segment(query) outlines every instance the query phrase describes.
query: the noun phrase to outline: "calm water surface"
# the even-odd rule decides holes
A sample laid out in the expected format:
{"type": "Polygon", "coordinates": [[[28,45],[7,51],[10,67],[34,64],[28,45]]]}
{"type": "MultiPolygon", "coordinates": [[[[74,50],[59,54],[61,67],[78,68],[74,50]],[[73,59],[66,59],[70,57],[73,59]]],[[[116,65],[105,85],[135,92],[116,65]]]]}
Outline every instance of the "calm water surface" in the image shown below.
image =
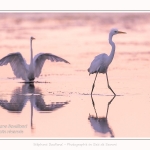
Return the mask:
{"type": "Polygon", "coordinates": [[[69,61],[72,64],[58,63],[46,61],[42,70],[40,77],[36,79],[34,85],[24,84],[21,79],[16,79],[9,65],[0,67],[0,80],[1,84],[0,89],[0,137],[56,137],[61,138],[65,137],[70,138],[115,137],[120,138],[139,138],[150,137],[150,95],[149,91],[150,87],[150,24],[150,13],[140,13],[64,13],[19,13],[15,14],[9,13],[1,13],[0,16],[0,54],[1,58],[10,53],[16,52],[20,52],[29,64],[30,60],[30,43],[29,39],[32,35],[37,40],[33,41],[33,49],[34,55],[41,52],[48,52],[59,56],[69,61]],[[95,74],[89,76],[87,70],[91,62],[95,56],[103,52],[109,54],[111,49],[108,43],[108,32],[113,26],[128,33],[125,35],[116,35],[113,39],[116,44],[116,51],[114,59],[108,70],[108,75],[111,87],[118,96],[114,97],[111,92],[107,87],[107,83],[105,74],[99,74],[96,83],[93,95],[99,119],[95,119],[95,113],[92,105],[90,93],[95,76],[95,74]]]}

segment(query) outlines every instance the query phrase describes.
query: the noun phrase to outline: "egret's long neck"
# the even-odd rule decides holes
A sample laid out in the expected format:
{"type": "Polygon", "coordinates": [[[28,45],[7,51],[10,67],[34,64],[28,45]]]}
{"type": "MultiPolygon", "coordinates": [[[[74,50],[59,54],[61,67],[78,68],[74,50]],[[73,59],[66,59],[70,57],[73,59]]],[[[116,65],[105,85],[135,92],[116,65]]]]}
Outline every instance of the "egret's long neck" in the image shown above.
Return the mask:
{"type": "Polygon", "coordinates": [[[33,56],[32,43],[32,38],[30,41],[30,45],[31,55],[31,59],[30,64],[33,64],[33,56]]]}
{"type": "Polygon", "coordinates": [[[112,49],[109,56],[109,63],[111,63],[113,59],[115,52],[115,44],[112,40],[113,35],[109,35],[109,43],[112,47],[112,49]]]}

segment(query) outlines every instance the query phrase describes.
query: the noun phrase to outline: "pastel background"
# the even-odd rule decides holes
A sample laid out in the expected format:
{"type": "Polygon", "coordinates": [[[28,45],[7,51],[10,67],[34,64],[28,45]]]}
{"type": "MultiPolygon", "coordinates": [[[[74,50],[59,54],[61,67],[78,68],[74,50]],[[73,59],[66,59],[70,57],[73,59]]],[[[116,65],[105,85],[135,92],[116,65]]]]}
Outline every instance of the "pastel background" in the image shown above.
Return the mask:
{"type": "Polygon", "coordinates": [[[72,13],[37,13],[0,13],[0,59],[10,53],[17,52],[21,53],[28,63],[30,62],[30,36],[37,38],[33,42],[33,55],[42,52],[48,52],[59,56],[70,62],[69,64],[46,61],[42,70],[40,77],[36,79],[37,83],[32,86],[27,84],[19,83],[23,80],[15,78],[10,65],[0,67],[0,137],[24,137],[77,138],[97,138],[101,137],[136,138],[150,137],[150,83],[150,13],[80,13],[76,12],[72,13]],[[111,47],[108,42],[108,36],[110,29],[115,27],[122,31],[127,32],[125,35],[121,34],[114,36],[113,40],[116,44],[116,51],[114,59],[109,67],[108,72],[109,81],[112,88],[117,95],[109,106],[107,120],[106,115],[108,103],[113,97],[112,93],[107,87],[107,83],[105,74],[98,75],[93,95],[98,115],[100,118],[98,122],[93,118],[88,119],[89,113],[95,115],[91,100],[90,94],[95,75],[89,75],[87,70],[91,62],[95,56],[101,53],[110,53],[111,47]],[[9,125],[23,125],[27,128],[8,128],[9,125]],[[23,133],[8,133],[8,130],[20,131],[23,133]]]}

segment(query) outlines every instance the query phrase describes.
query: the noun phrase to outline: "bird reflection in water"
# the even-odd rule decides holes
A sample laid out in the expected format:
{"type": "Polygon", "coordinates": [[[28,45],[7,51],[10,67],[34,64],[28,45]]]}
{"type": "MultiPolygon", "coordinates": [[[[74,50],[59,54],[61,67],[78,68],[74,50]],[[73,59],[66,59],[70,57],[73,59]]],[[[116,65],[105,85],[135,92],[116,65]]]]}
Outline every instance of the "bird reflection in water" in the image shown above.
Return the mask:
{"type": "Polygon", "coordinates": [[[95,131],[95,132],[100,134],[102,137],[106,137],[111,136],[109,137],[114,137],[114,134],[112,130],[109,125],[108,120],[108,115],[109,107],[112,102],[116,96],[114,94],[114,96],[108,103],[107,107],[106,116],[104,117],[97,117],[96,115],[96,117],[89,114],[89,117],[88,118],[90,122],[92,127],[95,131]]]}
{"type": "Polygon", "coordinates": [[[65,105],[69,103],[70,102],[55,102],[57,103],[52,102],[52,103],[47,105],[44,100],[43,97],[41,90],[39,88],[35,88],[34,84],[33,83],[31,84],[24,84],[21,89],[20,87],[19,87],[14,90],[11,99],[9,103],[7,100],[0,100],[0,106],[5,109],[9,111],[11,113],[21,113],[27,102],[29,99],[31,106],[31,129],[33,129],[33,106],[37,111],[42,112],[51,112],[59,108],[61,108],[65,105]]]}

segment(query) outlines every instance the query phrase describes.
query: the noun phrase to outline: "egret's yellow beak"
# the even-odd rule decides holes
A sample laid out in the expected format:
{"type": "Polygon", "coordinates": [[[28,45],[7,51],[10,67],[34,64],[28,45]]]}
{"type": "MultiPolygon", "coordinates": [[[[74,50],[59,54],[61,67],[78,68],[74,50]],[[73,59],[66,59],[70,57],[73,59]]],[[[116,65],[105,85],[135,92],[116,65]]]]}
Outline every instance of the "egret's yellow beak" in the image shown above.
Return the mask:
{"type": "Polygon", "coordinates": [[[126,32],[119,31],[116,33],[121,34],[126,34],[126,32]]]}

